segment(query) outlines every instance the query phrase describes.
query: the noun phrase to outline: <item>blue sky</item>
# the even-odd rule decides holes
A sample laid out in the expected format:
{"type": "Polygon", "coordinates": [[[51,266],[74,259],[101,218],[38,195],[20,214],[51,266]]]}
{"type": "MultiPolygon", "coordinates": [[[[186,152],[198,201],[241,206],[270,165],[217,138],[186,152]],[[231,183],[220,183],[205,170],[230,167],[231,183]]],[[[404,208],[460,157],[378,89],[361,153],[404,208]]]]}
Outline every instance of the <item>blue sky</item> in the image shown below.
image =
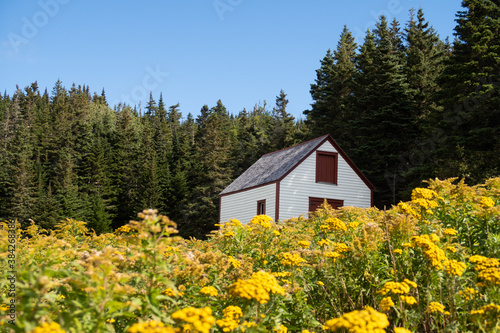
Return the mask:
{"type": "Polygon", "coordinates": [[[358,44],[362,44],[365,31],[374,27],[379,15],[385,14],[391,21],[395,16],[403,26],[407,22],[410,8],[423,8],[426,18],[443,39],[448,35],[452,41],[456,12],[461,10],[460,1],[412,0],[302,0],[164,0],[120,1],[70,0],[0,1],[0,91],[13,95],[17,83],[21,89],[37,80],[42,92],[46,87],[50,93],[58,78],[68,90],[73,83],[89,85],[91,92],[105,90],[108,101],[112,105],[121,101],[132,105],[145,104],[151,90],[157,102],[161,91],[167,106],[179,103],[183,117],[190,113],[196,116],[203,105],[214,106],[220,98],[230,113],[237,114],[244,108],[251,111],[255,104],[267,102],[267,107],[272,110],[277,96],[282,88],[289,99],[288,111],[299,119],[312,102],[309,92],[310,84],[314,82],[315,72],[328,49],[335,49],[344,24],[352,31],[358,44]]]}

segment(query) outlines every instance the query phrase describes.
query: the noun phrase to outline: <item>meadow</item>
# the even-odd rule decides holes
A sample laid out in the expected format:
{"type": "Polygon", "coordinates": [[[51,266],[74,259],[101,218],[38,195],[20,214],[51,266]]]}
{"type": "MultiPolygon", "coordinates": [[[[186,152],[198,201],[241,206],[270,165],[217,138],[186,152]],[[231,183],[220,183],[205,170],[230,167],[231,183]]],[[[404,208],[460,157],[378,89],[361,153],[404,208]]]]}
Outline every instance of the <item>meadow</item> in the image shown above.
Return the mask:
{"type": "Polygon", "coordinates": [[[70,219],[60,222],[54,230],[47,231],[34,224],[24,229],[17,227],[10,234],[8,222],[3,223],[0,233],[1,272],[16,270],[15,298],[9,297],[10,279],[0,279],[0,330],[18,332],[51,333],[68,332],[280,332],[422,332],[500,332],[500,178],[493,178],[480,185],[469,186],[455,179],[429,180],[426,188],[414,188],[411,200],[387,209],[343,207],[337,211],[324,204],[316,213],[274,223],[269,216],[257,215],[246,226],[236,220],[226,221],[205,241],[178,237],[175,223],[152,209],[138,214],[138,219],[110,233],[98,235],[87,228],[85,222],[70,219]],[[8,315],[12,298],[15,303],[15,321],[10,323],[8,315]]]}

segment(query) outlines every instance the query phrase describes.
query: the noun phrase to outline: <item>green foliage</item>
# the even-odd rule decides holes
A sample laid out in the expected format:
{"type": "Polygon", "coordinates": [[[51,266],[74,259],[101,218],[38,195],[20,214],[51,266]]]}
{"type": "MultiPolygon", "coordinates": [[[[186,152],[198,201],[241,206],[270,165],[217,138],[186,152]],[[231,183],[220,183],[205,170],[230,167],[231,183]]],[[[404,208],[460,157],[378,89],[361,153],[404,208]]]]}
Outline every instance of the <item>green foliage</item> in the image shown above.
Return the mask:
{"type": "Polygon", "coordinates": [[[218,195],[220,191],[264,153],[295,144],[303,131],[286,110],[288,101],[285,93],[281,91],[272,114],[263,107],[248,116],[234,117],[228,113],[220,100],[214,108],[204,107],[196,122],[190,114],[183,120],[179,104],[166,107],[161,93],[157,104],[151,93],[144,116],[140,116],[132,107],[119,105],[114,111],[107,106],[105,94],[89,96],[89,87],[73,85],[68,92],[58,80],[50,97],[46,92],[41,96],[36,83],[17,92],[12,98],[2,95],[0,99],[0,114],[2,121],[0,128],[0,218],[16,218],[25,226],[32,220],[43,228],[52,229],[62,219],[71,217],[87,221],[89,228],[100,234],[127,223],[137,212],[150,207],[157,207],[179,222],[179,228],[183,236],[205,237],[218,220],[218,195]]]}

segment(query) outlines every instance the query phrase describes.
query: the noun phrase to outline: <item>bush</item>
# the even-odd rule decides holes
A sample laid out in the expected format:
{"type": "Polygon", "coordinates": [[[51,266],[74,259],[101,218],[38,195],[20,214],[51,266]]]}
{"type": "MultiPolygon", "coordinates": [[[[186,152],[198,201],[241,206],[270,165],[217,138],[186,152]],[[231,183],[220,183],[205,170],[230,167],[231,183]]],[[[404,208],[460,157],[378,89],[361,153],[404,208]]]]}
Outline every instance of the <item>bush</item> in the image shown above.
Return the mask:
{"type": "MultiPolygon", "coordinates": [[[[176,237],[175,223],[151,209],[139,214],[139,221],[133,221],[112,233],[97,235],[86,228],[85,223],[69,219],[60,223],[55,230],[48,232],[34,224],[26,230],[17,230],[15,242],[16,284],[16,317],[14,326],[6,315],[1,321],[2,327],[18,332],[316,332],[324,330],[372,332],[492,332],[500,329],[500,241],[500,178],[493,178],[481,185],[471,187],[454,180],[430,180],[427,187],[413,190],[412,201],[401,203],[387,211],[346,207],[336,210],[325,204],[308,218],[303,217],[276,222],[265,216],[257,216],[246,226],[235,220],[227,221],[205,241],[176,237]]],[[[2,272],[10,271],[8,227],[6,222],[1,231],[2,272]]],[[[1,294],[2,310],[7,313],[12,297],[6,292],[1,294]]],[[[0,282],[3,291],[9,290],[9,280],[3,278],[0,282]]]]}

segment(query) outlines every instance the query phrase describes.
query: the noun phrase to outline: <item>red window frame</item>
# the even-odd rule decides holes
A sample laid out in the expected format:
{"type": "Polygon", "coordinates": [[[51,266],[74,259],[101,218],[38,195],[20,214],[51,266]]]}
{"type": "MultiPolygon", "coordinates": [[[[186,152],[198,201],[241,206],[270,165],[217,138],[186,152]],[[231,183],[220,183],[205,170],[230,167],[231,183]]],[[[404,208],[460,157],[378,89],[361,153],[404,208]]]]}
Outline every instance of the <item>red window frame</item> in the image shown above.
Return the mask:
{"type": "Polygon", "coordinates": [[[329,183],[337,185],[338,183],[338,153],[329,152],[321,151],[316,151],[316,183],[320,182],[323,183],[329,183]]]}
{"type": "Polygon", "coordinates": [[[257,215],[265,215],[266,213],[266,200],[264,199],[262,200],[258,200],[257,203],[257,215]]]}

